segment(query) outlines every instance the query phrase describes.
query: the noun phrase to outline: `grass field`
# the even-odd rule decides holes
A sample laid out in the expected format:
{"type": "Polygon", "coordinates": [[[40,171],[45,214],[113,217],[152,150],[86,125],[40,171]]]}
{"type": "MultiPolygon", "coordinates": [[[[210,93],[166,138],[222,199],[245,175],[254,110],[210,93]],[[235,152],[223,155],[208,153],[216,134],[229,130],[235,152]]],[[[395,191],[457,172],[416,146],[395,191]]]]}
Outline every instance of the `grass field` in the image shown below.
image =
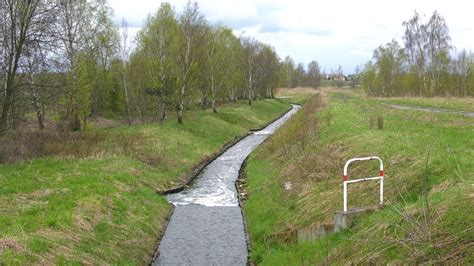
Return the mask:
{"type": "MultiPolygon", "coordinates": [[[[265,265],[291,265],[385,263],[415,264],[420,263],[474,263],[474,159],[474,119],[453,114],[435,113],[393,109],[381,104],[387,100],[368,98],[357,93],[339,92],[327,92],[308,101],[301,111],[273,136],[250,156],[246,168],[246,191],[250,195],[244,206],[251,242],[251,258],[255,263],[265,265]],[[385,162],[385,207],[358,218],[354,226],[339,233],[331,234],[312,242],[297,242],[295,236],[298,229],[333,223],[334,212],[342,209],[342,168],[347,159],[378,154],[385,162]],[[289,182],[292,189],[284,189],[289,182]],[[383,128],[379,123],[383,119],[383,128]]],[[[377,207],[378,182],[349,185],[349,208],[360,206],[377,207]]],[[[349,172],[350,178],[372,176],[378,174],[377,163],[355,163],[349,172]]],[[[424,99],[396,99],[397,103],[411,105],[424,102],[445,108],[456,105],[457,99],[449,99],[449,106],[424,99]]],[[[460,105],[465,105],[464,100],[460,100],[460,105]]]]}
{"type": "Polygon", "coordinates": [[[96,127],[85,132],[59,137],[52,133],[39,134],[35,136],[18,134],[10,136],[2,143],[19,145],[17,149],[10,147],[10,152],[19,154],[16,163],[0,163],[0,264],[69,264],[73,263],[88,264],[147,264],[157,244],[158,238],[170,211],[170,207],[163,196],[156,194],[157,190],[173,187],[181,183],[181,178],[203,159],[219,150],[222,145],[251,128],[259,127],[290,108],[286,100],[262,100],[253,102],[251,108],[243,103],[226,105],[219,109],[219,113],[215,114],[208,110],[193,111],[186,114],[184,125],[179,125],[173,120],[160,125],[96,127]],[[23,143],[27,136],[37,152],[27,152],[32,147],[23,143]]]}

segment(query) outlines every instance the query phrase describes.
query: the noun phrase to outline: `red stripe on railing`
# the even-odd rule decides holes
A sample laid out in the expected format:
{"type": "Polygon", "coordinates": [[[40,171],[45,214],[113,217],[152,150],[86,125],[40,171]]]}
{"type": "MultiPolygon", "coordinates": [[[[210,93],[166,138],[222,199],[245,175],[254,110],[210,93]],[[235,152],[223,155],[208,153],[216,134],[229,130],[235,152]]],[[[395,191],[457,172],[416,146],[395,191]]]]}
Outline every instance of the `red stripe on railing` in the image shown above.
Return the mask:
{"type": "Polygon", "coordinates": [[[380,170],[379,176],[384,176],[384,171],[382,170],[380,170]]]}
{"type": "Polygon", "coordinates": [[[347,181],[347,175],[344,175],[343,177],[343,181],[347,181]]]}

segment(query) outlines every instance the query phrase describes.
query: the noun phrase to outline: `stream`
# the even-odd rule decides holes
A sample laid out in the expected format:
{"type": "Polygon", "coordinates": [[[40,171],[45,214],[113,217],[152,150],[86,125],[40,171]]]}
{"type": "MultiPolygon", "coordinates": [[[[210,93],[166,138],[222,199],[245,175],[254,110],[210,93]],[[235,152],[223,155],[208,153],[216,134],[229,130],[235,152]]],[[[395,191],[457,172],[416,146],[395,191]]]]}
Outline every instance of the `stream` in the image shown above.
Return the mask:
{"type": "Polygon", "coordinates": [[[242,213],[239,205],[235,183],[238,177],[240,168],[246,157],[260,144],[272,134],[295,113],[301,108],[297,105],[292,105],[292,109],[283,116],[263,129],[252,133],[231,147],[202,170],[190,187],[178,193],[168,195],[166,199],[173,204],[175,208],[158,249],[158,257],[151,263],[155,265],[247,265],[248,259],[247,245],[242,213]]]}

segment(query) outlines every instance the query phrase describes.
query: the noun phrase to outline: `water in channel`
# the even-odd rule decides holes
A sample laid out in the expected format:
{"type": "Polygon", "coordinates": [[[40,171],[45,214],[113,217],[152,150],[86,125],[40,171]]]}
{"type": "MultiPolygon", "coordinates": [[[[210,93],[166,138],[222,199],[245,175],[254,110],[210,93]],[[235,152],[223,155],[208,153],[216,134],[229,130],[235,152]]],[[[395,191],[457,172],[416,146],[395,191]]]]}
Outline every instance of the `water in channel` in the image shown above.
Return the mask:
{"type": "Polygon", "coordinates": [[[260,144],[295,113],[299,110],[300,106],[292,105],[292,109],[279,119],[269,125],[262,130],[254,132],[230,148],[208,165],[198,176],[191,187],[178,193],[168,195],[168,200],[176,207],[160,244],[157,257],[152,265],[246,265],[248,258],[247,246],[242,214],[239,206],[235,184],[241,166],[246,157],[260,144]]]}

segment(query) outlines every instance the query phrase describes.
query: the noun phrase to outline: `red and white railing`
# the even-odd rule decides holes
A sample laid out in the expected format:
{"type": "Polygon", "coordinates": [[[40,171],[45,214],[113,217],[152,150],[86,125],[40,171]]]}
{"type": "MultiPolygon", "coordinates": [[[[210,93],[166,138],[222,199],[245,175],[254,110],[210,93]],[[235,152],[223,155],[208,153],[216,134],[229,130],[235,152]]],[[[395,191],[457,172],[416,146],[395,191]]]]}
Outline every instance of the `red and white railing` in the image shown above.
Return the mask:
{"type": "Polygon", "coordinates": [[[383,205],[383,190],[384,172],[383,163],[381,159],[376,156],[372,156],[370,157],[359,158],[355,158],[348,160],[345,164],[344,168],[343,183],[343,207],[344,212],[347,212],[347,184],[374,180],[380,180],[380,204],[383,205]],[[368,161],[370,160],[378,160],[380,163],[380,167],[379,176],[375,177],[371,177],[365,178],[360,179],[348,180],[348,167],[352,162],[359,161],[368,161]]]}

